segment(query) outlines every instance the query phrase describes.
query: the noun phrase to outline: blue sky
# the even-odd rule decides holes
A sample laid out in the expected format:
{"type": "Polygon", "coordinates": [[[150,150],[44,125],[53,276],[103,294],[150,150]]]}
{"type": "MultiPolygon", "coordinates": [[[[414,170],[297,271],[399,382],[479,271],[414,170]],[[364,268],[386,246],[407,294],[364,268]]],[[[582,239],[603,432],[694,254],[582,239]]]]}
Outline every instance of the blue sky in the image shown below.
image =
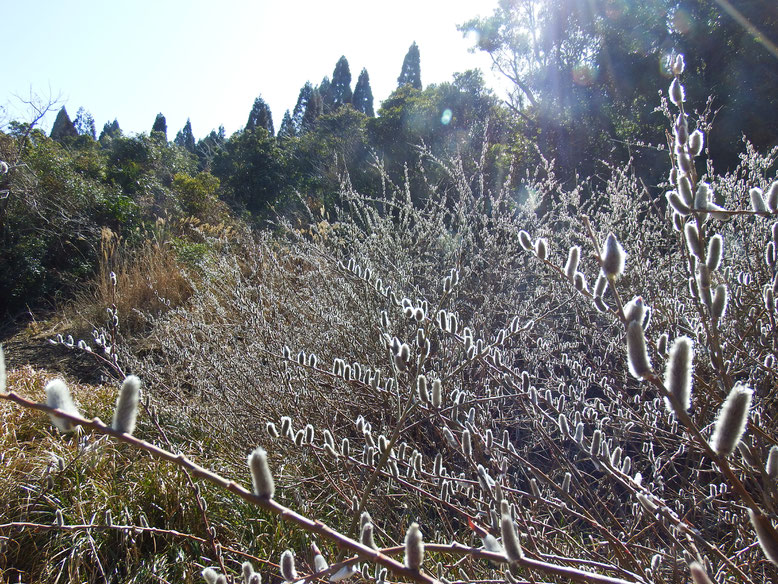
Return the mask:
{"type": "MultiPolygon", "coordinates": [[[[341,54],[349,60],[353,86],[362,68],[367,67],[377,108],[395,87],[405,53],[414,40],[420,48],[423,85],[451,80],[452,73],[480,66],[490,85],[497,85],[486,55],[467,52],[472,43],[458,32],[455,26],[475,16],[492,14],[497,0],[393,0],[387,3],[362,0],[209,1],[195,0],[48,0],[0,0],[6,58],[0,83],[0,104],[7,108],[6,118],[24,119],[28,113],[17,97],[28,98],[31,93],[60,96],[72,119],[81,105],[93,114],[99,132],[103,124],[117,118],[124,132],[148,132],[158,111],[165,114],[171,139],[190,117],[197,139],[223,124],[228,135],[244,126],[254,99],[261,94],[271,107],[277,128],[285,110],[294,107],[300,87],[308,80],[317,85],[325,74],[330,76],[341,54]]],[[[40,124],[50,131],[53,114],[40,124]]]]}

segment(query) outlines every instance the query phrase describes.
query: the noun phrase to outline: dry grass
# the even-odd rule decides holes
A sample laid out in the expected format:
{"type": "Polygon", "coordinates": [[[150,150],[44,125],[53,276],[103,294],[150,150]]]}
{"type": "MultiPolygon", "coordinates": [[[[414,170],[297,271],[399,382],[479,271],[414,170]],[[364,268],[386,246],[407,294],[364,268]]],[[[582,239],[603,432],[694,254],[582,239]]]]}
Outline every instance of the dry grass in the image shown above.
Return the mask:
{"type": "MultiPolygon", "coordinates": [[[[171,465],[163,465],[122,445],[90,434],[61,435],[39,413],[14,407],[2,401],[0,411],[3,426],[0,438],[3,471],[0,478],[0,582],[48,583],[173,581],[178,582],[198,582],[203,560],[211,548],[195,496],[183,473],[171,465]],[[56,528],[58,511],[65,527],[56,528]]],[[[252,549],[261,519],[255,510],[203,485],[202,497],[208,504],[210,519],[219,525],[218,536],[224,546],[236,545],[247,551],[252,549]]],[[[116,387],[69,384],[81,412],[110,420],[116,393],[116,387]]],[[[180,446],[194,459],[206,460],[215,455],[223,466],[228,458],[211,442],[187,433],[185,420],[163,419],[164,424],[179,428],[180,446]]],[[[44,400],[43,387],[52,377],[43,371],[26,368],[9,372],[8,388],[33,399],[44,400]]],[[[151,438],[155,431],[146,417],[136,434],[151,438]]]]}

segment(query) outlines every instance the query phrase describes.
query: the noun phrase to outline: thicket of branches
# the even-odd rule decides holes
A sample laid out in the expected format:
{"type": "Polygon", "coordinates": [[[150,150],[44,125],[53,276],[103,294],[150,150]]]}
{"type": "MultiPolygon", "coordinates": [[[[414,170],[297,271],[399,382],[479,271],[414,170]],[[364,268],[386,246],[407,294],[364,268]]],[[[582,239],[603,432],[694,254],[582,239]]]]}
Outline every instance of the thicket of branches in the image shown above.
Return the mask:
{"type": "MultiPolygon", "coordinates": [[[[135,446],[132,456],[184,472],[180,498],[196,502],[190,533],[206,531],[174,576],[192,582],[201,568],[207,582],[240,577],[244,553],[264,561],[256,565],[264,579],[277,580],[279,560],[283,580],[360,578],[366,581],[531,582],[765,582],[776,578],[778,475],[774,397],[778,226],[777,150],[760,154],[747,145],[738,169],[720,176],[698,161],[707,147],[705,121],[688,117],[679,56],[663,110],[669,121],[667,197],[654,200],[629,168],[613,167],[605,183],[583,182],[572,190],[557,183],[550,161],[523,180],[529,197],[521,204],[509,187],[494,191],[483,185],[482,162],[470,173],[459,160],[425,159],[449,180],[426,184],[423,198],[384,175],[380,196],[362,196],[344,179],[335,215],[309,209],[308,230],[281,224],[281,232],[221,245],[190,281],[191,293],[179,307],[148,317],[145,340],[121,339],[121,315],[81,344],[123,376],[131,372],[142,379],[145,400],[137,439],[124,420],[137,393],[134,377],[124,382],[113,425],[82,419],[61,388],[50,390],[48,405],[34,405],[19,387],[2,398],[41,410],[61,409],[59,424],[80,423],[98,453],[108,448],[96,435],[105,433],[135,446]],[[239,526],[204,502],[201,479],[240,504],[239,526]],[[220,451],[220,459],[206,462],[209,444],[220,451]],[[246,502],[261,508],[252,524],[246,502]]],[[[49,506],[62,547],[72,534],[112,529],[136,538],[174,529],[167,515],[119,524],[95,516],[74,530],[66,521],[70,510],[49,506]]],[[[49,538],[50,531],[23,522],[23,509],[2,527],[2,535],[49,538]]],[[[131,568],[115,560],[110,577],[132,581],[131,568]]],[[[90,559],[99,562],[110,541],[102,538],[90,559]]],[[[58,485],[32,485],[39,500],[58,485]]],[[[243,566],[243,581],[257,581],[251,566],[243,566]]],[[[74,569],[72,579],[99,571],[86,567],[74,569]]],[[[43,563],[32,578],[51,574],[43,563]]]]}

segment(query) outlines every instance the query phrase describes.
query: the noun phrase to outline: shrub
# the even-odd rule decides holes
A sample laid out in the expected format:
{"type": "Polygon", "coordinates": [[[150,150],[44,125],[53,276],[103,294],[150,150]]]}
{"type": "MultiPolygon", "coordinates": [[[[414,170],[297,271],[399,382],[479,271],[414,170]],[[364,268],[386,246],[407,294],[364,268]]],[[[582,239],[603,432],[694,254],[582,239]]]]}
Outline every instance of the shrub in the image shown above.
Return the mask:
{"type": "MultiPolygon", "coordinates": [[[[284,579],[348,573],[359,560],[365,580],[490,581],[674,582],[706,573],[717,580],[760,582],[776,579],[775,463],[767,461],[776,437],[772,391],[776,352],[775,316],[778,185],[771,176],[777,151],[761,155],[748,148],[738,169],[721,177],[698,162],[706,144],[685,109],[679,59],[668,101],[661,105],[673,123],[667,197],[653,198],[630,168],[612,168],[605,183],[583,182],[571,189],[559,185],[548,161],[527,179],[524,202],[507,187],[492,193],[459,161],[426,160],[449,177],[442,189],[430,184],[423,208],[413,206],[408,188],[385,179],[382,197],[363,197],[344,182],[340,207],[329,222],[310,209],[313,239],[288,227],[285,239],[265,234],[220,248],[224,253],[203,269],[187,305],[150,318],[151,331],[143,352],[125,346],[122,361],[144,380],[162,417],[188,408],[232,455],[218,470],[257,492],[223,479],[169,450],[164,452],[124,435],[119,437],[302,528],[247,545],[261,557],[280,557],[284,579]],[[252,456],[253,477],[244,461],[259,444],[264,448],[276,486],[270,498],[262,455],[252,456]],[[306,562],[304,533],[318,538],[312,561],[306,562]],[[405,552],[405,564],[390,559],[405,552]]],[[[86,427],[117,436],[101,424],[79,420],[86,427]]],[[[213,563],[230,555],[216,548],[213,563]]],[[[203,574],[210,583],[218,577],[212,569],[203,574]]]]}

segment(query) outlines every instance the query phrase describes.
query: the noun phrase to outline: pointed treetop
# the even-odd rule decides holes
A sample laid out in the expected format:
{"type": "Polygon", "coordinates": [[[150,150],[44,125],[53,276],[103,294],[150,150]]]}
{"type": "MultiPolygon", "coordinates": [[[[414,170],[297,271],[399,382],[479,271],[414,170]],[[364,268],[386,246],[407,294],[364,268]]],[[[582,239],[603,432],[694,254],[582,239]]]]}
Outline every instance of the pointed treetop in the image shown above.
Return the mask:
{"type": "Polygon", "coordinates": [[[344,105],[352,102],[351,75],[349,65],[345,56],[341,56],[335,67],[331,83],[332,95],[332,107],[333,111],[344,105]]]}
{"type": "Polygon", "coordinates": [[[360,74],[356,85],[354,91],[352,102],[355,109],[370,117],[374,117],[373,96],[370,85],[369,76],[367,71],[364,67],[360,74]]]}
{"type": "Polygon", "coordinates": [[[158,113],[156,117],[153,125],[151,131],[152,134],[158,132],[162,134],[165,140],[167,140],[167,126],[165,117],[162,113],[158,113]]]}
{"type": "Polygon", "coordinates": [[[191,125],[190,119],[188,118],[186,123],[182,130],[178,132],[174,141],[175,144],[184,148],[191,153],[195,153],[195,141],[191,125]]]}
{"type": "Polygon", "coordinates": [[[322,103],[322,113],[330,113],[333,109],[334,99],[332,83],[327,75],[322,80],[317,89],[322,103]]]}
{"type": "Polygon", "coordinates": [[[250,113],[245,129],[250,130],[261,128],[265,129],[271,136],[274,135],[274,129],[271,111],[269,107],[261,96],[256,98],[250,113]]]}
{"type": "Polygon", "coordinates": [[[112,123],[105,122],[99,138],[101,142],[104,138],[113,138],[121,136],[121,130],[118,122],[115,118],[112,123]]]}
{"type": "Polygon", "coordinates": [[[278,138],[288,138],[295,137],[297,133],[294,122],[289,110],[286,110],[280,126],[278,134],[278,138]]]}
{"type": "Polygon", "coordinates": [[[90,112],[83,107],[79,107],[74,122],[73,121],[75,128],[79,135],[86,136],[90,136],[94,141],[96,138],[96,131],[94,119],[90,112]]]}
{"type": "Polygon", "coordinates": [[[304,86],[300,90],[297,101],[292,114],[292,120],[294,125],[295,133],[298,134],[301,132],[303,119],[314,89],[310,82],[306,82],[304,86]]]}
{"type": "Polygon", "coordinates": [[[398,88],[408,84],[417,89],[422,90],[422,85],[420,77],[420,56],[418,47],[415,41],[410,47],[404,59],[400,76],[398,78],[398,88]]]}
{"type": "Polygon", "coordinates": [[[59,141],[69,137],[75,137],[79,135],[73,123],[70,119],[64,106],[58,111],[58,113],[49,136],[54,140],[59,141]]]}

